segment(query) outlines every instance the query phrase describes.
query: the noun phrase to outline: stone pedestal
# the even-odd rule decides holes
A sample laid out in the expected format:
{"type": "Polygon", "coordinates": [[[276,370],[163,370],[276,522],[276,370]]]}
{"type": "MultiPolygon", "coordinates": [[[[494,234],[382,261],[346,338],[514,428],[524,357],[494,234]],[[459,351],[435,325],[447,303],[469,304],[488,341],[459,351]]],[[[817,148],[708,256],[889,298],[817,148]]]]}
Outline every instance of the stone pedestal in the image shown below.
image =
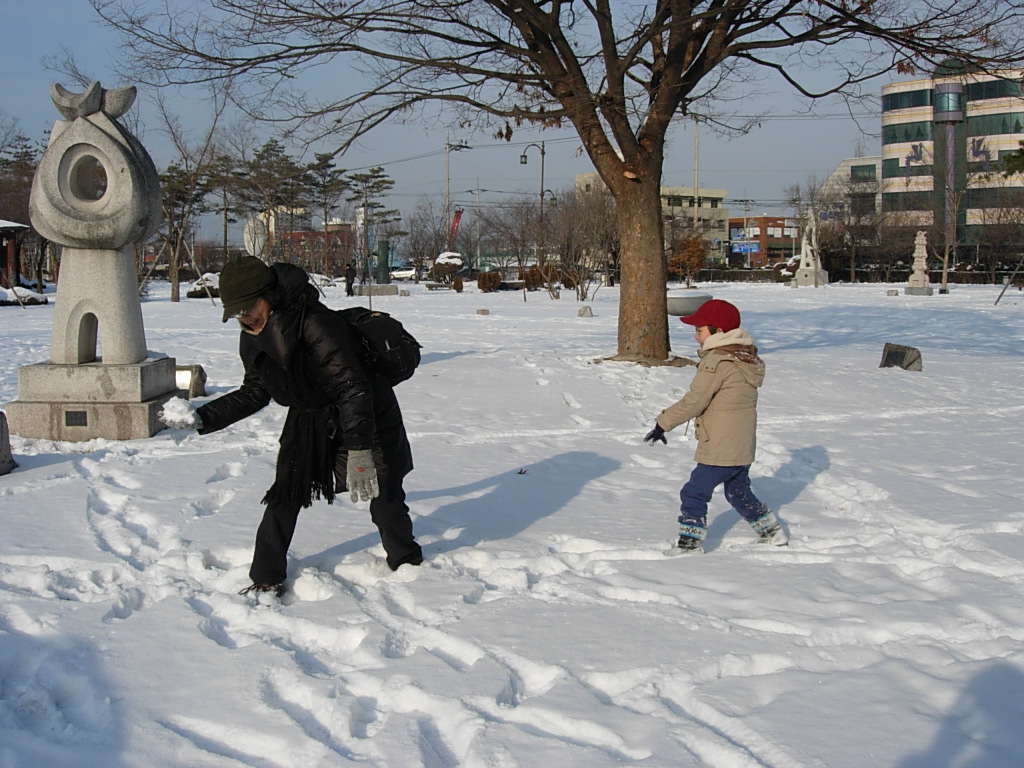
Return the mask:
{"type": "Polygon", "coordinates": [[[829,277],[828,272],[822,269],[817,269],[813,267],[802,267],[797,270],[792,283],[793,287],[804,286],[824,286],[829,284],[829,277]]]}
{"type": "Polygon", "coordinates": [[[176,366],[173,358],[160,358],[134,364],[112,365],[97,363],[69,365],[43,363],[19,367],[19,399],[8,404],[7,409],[14,432],[23,437],[70,441],[82,441],[97,438],[120,440],[148,438],[164,427],[157,417],[164,403],[172,397],[188,395],[176,387],[176,366]]]}

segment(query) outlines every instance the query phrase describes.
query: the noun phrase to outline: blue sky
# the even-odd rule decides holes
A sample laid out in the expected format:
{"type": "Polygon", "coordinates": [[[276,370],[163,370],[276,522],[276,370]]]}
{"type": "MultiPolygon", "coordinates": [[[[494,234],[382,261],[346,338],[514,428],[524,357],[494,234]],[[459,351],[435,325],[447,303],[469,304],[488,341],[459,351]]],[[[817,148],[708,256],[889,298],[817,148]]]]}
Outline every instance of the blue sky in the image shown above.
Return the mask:
{"type": "MultiPolygon", "coordinates": [[[[787,95],[774,94],[780,113],[746,136],[734,140],[715,136],[706,128],[701,128],[699,165],[701,186],[726,189],[728,198],[755,200],[751,213],[787,211],[769,205],[783,198],[786,187],[826,176],[845,158],[858,154],[879,154],[878,136],[868,136],[837,106],[820,106],[817,111],[830,117],[814,119],[794,116],[800,105],[787,95]]],[[[87,0],[0,0],[7,33],[0,49],[0,79],[3,114],[18,118],[24,134],[39,138],[59,117],[47,93],[51,82],[68,80],[44,67],[43,57],[61,58],[63,47],[71,51],[82,68],[109,88],[122,84],[116,75],[116,42],[111,31],[102,27],[87,0]]],[[[473,145],[473,150],[451,153],[449,174],[452,200],[471,204],[475,196],[466,191],[476,189],[495,190],[480,195],[482,201],[508,199],[508,193],[536,194],[539,190],[539,152],[530,149],[528,165],[518,163],[526,142],[546,142],[545,187],[555,191],[573,186],[575,175],[593,170],[572,131],[517,132],[512,144],[498,143],[487,134],[451,134],[451,139],[473,145]]],[[[438,195],[439,206],[444,194],[444,128],[438,126],[394,125],[379,130],[362,141],[360,146],[339,160],[339,167],[350,169],[381,165],[397,183],[392,205],[410,214],[423,195],[438,195]]],[[[663,178],[666,185],[691,186],[694,180],[695,148],[693,124],[681,124],[672,134],[663,178]]],[[[140,93],[141,119],[147,128],[141,137],[160,168],[171,158],[148,102],[154,94],[140,93]]],[[[202,126],[207,119],[200,102],[179,96],[172,102],[186,123],[202,126]]],[[[878,131],[878,117],[862,120],[864,129],[878,131]]]]}

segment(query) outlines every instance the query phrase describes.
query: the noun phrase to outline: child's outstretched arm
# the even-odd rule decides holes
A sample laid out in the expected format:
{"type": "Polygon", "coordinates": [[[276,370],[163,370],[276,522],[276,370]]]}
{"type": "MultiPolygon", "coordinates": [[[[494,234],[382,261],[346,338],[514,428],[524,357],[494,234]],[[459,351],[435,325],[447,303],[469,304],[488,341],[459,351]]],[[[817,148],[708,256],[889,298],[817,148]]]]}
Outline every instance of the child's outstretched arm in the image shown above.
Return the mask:
{"type": "Polygon", "coordinates": [[[716,371],[717,365],[710,368],[699,368],[686,395],[680,400],[663,410],[658,416],[656,421],[657,425],[667,432],[699,416],[705,411],[721,385],[721,380],[716,371]]]}

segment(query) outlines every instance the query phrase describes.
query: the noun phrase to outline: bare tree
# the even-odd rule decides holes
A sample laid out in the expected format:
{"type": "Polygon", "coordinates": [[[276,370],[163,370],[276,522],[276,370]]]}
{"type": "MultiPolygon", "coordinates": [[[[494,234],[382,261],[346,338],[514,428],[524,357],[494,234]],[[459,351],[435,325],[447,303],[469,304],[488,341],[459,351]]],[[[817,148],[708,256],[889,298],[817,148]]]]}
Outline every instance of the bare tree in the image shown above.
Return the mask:
{"type": "Polygon", "coordinates": [[[168,275],[171,285],[171,302],[180,301],[179,269],[185,261],[183,256],[188,255],[188,261],[195,261],[190,251],[189,237],[194,237],[196,217],[205,211],[203,202],[210,189],[209,182],[217,159],[215,139],[220,121],[229,103],[230,81],[208,83],[209,99],[212,112],[209,123],[198,138],[191,137],[173,110],[163,98],[158,99],[157,106],[166,133],[173,143],[177,157],[161,175],[163,220],[160,234],[168,259],[168,275]]]}
{"type": "Polygon", "coordinates": [[[533,196],[523,195],[481,212],[481,221],[491,240],[499,268],[507,269],[515,265],[521,274],[532,261],[531,256],[534,252],[538,202],[533,196]]]}
{"type": "Polygon", "coordinates": [[[435,210],[433,203],[429,198],[424,198],[417,205],[414,212],[408,219],[408,252],[415,270],[414,280],[418,283],[422,271],[437,255],[443,251],[447,235],[442,214],[435,210]]]}
{"type": "Polygon", "coordinates": [[[874,250],[875,261],[871,262],[880,270],[883,282],[892,282],[894,270],[908,268],[912,262],[915,248],[916,232],[922,229],[914,212],[900,211],[885,211],[879,216],[875,232],[877,238],[874,250]]]}
{"type": "Polygon", "coordinates": [[[844,260],[850,283],[856,282],[858,265],[862,254],[875,250],[882,213],[879,209],[880,179],[874,174],[864,178],[855,177],[852,167],[844,167],[842,175],[835,173],[825,181],[823,189],[824,199],[825,231],[833,233],[833,241],[825,250],[834,249],[834,259],[825,267],[839,275],[844,260]]]}
{"type": "Polygon", "coordinates": [[[600,278],[608,263],[612,253],[617,250],[618,234],[616,224],[614,198],[603,189],[586,191],[576,190],[560,192],[551,216],[550,227],[559,257],[557,265],[565,280],[574,289],[578,302],[592,298],[600,284],[600,278]]]}
{"type": "Polygon", "coordinates": [[[394,119],[410,119],[439,102],[462,111],[457,120],[479,124],[488,117],[507,138],[521,125],[550,126],[571,123],[601,178],[615,197],[622,248],[618,353],[623,357],[663,361],[669,352],[660,192],[666,137],[672,121],[682,115],[699,116],[704,123],[736,126],[714,112],[719,89],[731,85],[749,93],[761,75],[780,79],[808,98],[856,90],[873,77],[935,64],[949,56],[983,68],[1013,66],[1021,58],[1024,9],[1012,0],[813,0],[720,0],[696,3],[665,0],[637,3],[500,0],[357,0],[351,3],[296,3],[292,0],[212,0],[186,5],[164,0],[90,0],[103,19],[123,33],[128,61],[152,84],[182,83],[243,75],[256,90],[254,111],[266,116],[271,99],[298,120],[338,139],[340,152],[378,124],[394,119]],[[313,101],[301,77],[302,71],[321,65],[335,66],[340,56],[367,75],[339,96],[313,101]]]}

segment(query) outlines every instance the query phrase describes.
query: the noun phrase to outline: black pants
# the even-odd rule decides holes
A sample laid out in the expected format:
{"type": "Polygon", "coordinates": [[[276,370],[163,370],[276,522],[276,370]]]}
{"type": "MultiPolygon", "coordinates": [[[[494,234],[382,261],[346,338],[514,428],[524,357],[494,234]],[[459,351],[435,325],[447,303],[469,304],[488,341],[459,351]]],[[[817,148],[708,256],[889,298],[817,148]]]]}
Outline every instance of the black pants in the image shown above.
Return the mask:
{"type": "MultiPolygon", "coordinates": [[[[371,519],[379,531],[389,567],[393,570],[406,563],[418,565],[422,562],[422,551],[413,534],[413,528],[403,486],[403,478],[391,479],[384,473],[380,473],[381,494],[370,502],[371,519]]],[[[285,581],[287,574],[287,554],[295,530],[300,506],[287,504],[268,504],[257,532],[253,560],[249,575],[253,582],[259,584],[278,584],[285,581]]]]}

